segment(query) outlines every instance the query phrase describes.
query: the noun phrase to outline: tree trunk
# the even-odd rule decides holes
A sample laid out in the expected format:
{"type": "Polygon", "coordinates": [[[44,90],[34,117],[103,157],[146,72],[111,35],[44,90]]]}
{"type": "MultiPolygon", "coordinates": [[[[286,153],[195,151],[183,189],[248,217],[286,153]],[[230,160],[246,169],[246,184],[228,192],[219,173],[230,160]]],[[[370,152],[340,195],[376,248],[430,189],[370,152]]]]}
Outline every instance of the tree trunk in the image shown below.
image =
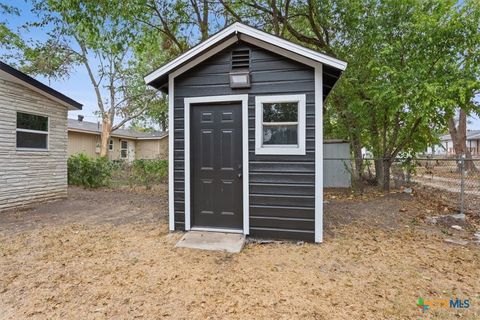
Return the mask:
{"type": "Polygon", "coordinates": [[[382,186],[384,181],[384,178],[383,159],[381,159],[375,158],[374,162],[375,168],[375,172],[377,184],[378,186],[382,186]]]}
{"type": "Polygon", "coordinates": [[[109,142],[112,126],[112,121],[110,116],[109,115],[105,115],[102,119],[102,125],[101,140],[100,153],[100,157],[106,157],[107,155],[109,142]]]}
{"type": "MultiPolygon", "coordinates": [[[[472,156],[470,150],[467,146],[467,116],[464,110],[460,109],[459,116],[459,120],[458,127],[456,126],[455,121],[453,117],[448,120],[449,130],[452,140],[455,154],[458,158],[464,156],[468,159],[465,163],[465,169],[468,171],[479,171],[472,160],[472,156]]],[[[460,165],[459,166],[459,170],[461,170],[460,165]]]]}
{"type": "Polygon", "coordinates": [[[385,191],[389,191],[390,189],[390,170],[392,162],[392,161],[388,159],[384,159],[383,162],[383,184],[382,184],[384,192],[385,191]]]}
{"type": "Polygon", "coordinates": [[[361,144],[357,136],[355,136],[352,140],[353,153],[355,164],[355,179],[360,182],[362,177],[363,167],[363,161],[362,157],[361,144]]]}

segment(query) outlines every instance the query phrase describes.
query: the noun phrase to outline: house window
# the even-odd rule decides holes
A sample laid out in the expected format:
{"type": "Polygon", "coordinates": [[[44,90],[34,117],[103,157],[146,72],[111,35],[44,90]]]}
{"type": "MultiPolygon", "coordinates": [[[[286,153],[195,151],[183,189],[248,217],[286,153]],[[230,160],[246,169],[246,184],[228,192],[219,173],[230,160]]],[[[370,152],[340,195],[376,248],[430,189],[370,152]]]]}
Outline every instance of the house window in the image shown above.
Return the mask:
{"type": "Polygon", "coordinates": [[[16,135],[16,145],[17,149],[40,150],[48,150],[49,121],[48,117],[37,115],[19,112],[17,112],[16,135]]]}
{"type": "Polygon", "coordinates": [[[110,139],[109,142],[108,150],[111,151],[115,150],[114,149],[114,143],[113,139],[110,139]]]}
{"type": "Polygon", "coordinates": [[[305,95],[283,95],[281,96],[257,96],[256,101],[255,112],[256,116],[255,137],[256,154],[298,155],[305,155],[305,124],[306,120],[305,109],[305,95]]]}
{"type": "Polygon", "coordinates": [[[121,143],[120,157],[123,159],[125,159],[127,158],[128,150],[128,141],[122,140],[121,143]]]}

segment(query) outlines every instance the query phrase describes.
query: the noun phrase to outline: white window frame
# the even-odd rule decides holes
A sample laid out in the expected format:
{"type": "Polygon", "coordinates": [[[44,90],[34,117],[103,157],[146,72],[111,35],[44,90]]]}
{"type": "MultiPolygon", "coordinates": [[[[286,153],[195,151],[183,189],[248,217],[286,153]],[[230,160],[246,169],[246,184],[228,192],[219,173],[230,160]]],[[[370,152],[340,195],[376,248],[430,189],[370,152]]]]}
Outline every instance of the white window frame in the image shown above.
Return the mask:
{"type": "Polygon", "coordinates": [[[120,140],[120,158],[123,159],[127,159],[128,157],[128,140],[120,140]],[[122,155],[122,151],[125,150],[126,152],[126,154],[124,158],[122,155]],[[122,144],[124,143],[122,142],[126,142],[126,148],[123,148],[122,144]]]}
{"type": "MultiPolygon", "coordinates": [[[[111,137],[111,139],[109,139],[109,143],[108,148],[109,152],[113,152],[114,150],[114,141],[111,137]]],[[[127,146],[128,148],[128,143],[127,146]]]]}
{"type": "Polygon", "coordinates": [[[21,151],[38,151],[42,152],[49,151],[49,147],[50,125],[50,117],[43,114],[34,113],[20,110],[21,111],[16,111],[16,116],[18,113],[22,113],[30,115],[39,116],[47,118],[47,131],[34,130],[18,128],[18,124],[16,119],[15,121],[15,144],[16,150],[21,151]],[[35,148],[21,147],[17,147],[17,132],[22,132],[39,134],[46,135],[47,143],[46,148],[35,148]]]}
{"type": "Polygon", "coordinates": [[[263,96],[256,96],[255,101],[255,154],[260,155],[306,155],[306,94],[301,94],[299,95],[285,95],[263,96]],[[277,124],[289,125],[294,124],[298,124],[297,133],[298,145],[263,145],[263,129],[264,125],[263,120],[263,103],[298,103],[298,122],[278,122],[277,124]]]}

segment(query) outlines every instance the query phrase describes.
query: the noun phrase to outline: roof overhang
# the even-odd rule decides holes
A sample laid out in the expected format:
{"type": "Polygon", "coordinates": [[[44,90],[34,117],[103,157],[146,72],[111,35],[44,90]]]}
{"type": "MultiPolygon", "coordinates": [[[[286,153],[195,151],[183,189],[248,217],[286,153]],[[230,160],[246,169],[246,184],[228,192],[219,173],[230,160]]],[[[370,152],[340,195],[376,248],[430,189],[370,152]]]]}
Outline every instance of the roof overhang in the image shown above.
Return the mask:
{"type": "Polygon", "coordinates": [[[473,135],[467,138],[467,139],[471,140],[475,140],[480,139],[480,133],[476,133],[478,134],[473,134],[473,135]]]}
{"type": "MultiPolygon", "coordinates": [[[[166,137],[168,137],[168,133],[165,134],[161,136],[141,137],[130,136],[118,134],[116,134],[115,131],[110,134],[111,137],[126,139],[135,140],[160,140],[166,137]]],[[[68,132],[72,132],[88,134],[100,136],[102,132],[73,128],[67,128],[68,132]]]]}
{"type": "Polygon", "coordinates": [[[274,52],[281,55],[294,59],[300,62],[313,67],[319,64],[323,64],[340,71],[340,73],[346,69],[347,63],[335,58],[301,46],[286,40],[259,30],[237,22],[217,33],[173,60],[167,63],[151,73],[147,75],[144,79],[147,84],[163,91],[167,90],[166,86],[169,74],[174,73],[176,76],[186,71],[202,61],[202,56],[208,57],[226,47],[240,40],[250,43],[274,52]]]}
{"type": "Polygon", "coordinates": [[[18,70],[0,61],[0,78],[4,79],[11,82],[17,83],[26,87],[66,107],[70,110],[82,110],[82,104],[70,98],[33,78],[18,70]]]}

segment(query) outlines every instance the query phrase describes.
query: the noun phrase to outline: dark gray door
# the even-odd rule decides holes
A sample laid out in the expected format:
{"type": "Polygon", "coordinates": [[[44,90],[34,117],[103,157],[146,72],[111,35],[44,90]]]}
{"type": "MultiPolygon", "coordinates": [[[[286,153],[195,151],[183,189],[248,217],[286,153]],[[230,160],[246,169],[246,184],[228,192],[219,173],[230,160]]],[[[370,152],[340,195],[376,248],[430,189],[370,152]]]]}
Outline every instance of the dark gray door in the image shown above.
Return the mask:
{"type": "Polygon", "coordinates": [[[242,150],[242,109],[240,103],[223,103],[221,104],[197,104],[191,105],[191,145],[191,210],[192,226],[197,227],[230,228],[243,229],[242,150]]]}

